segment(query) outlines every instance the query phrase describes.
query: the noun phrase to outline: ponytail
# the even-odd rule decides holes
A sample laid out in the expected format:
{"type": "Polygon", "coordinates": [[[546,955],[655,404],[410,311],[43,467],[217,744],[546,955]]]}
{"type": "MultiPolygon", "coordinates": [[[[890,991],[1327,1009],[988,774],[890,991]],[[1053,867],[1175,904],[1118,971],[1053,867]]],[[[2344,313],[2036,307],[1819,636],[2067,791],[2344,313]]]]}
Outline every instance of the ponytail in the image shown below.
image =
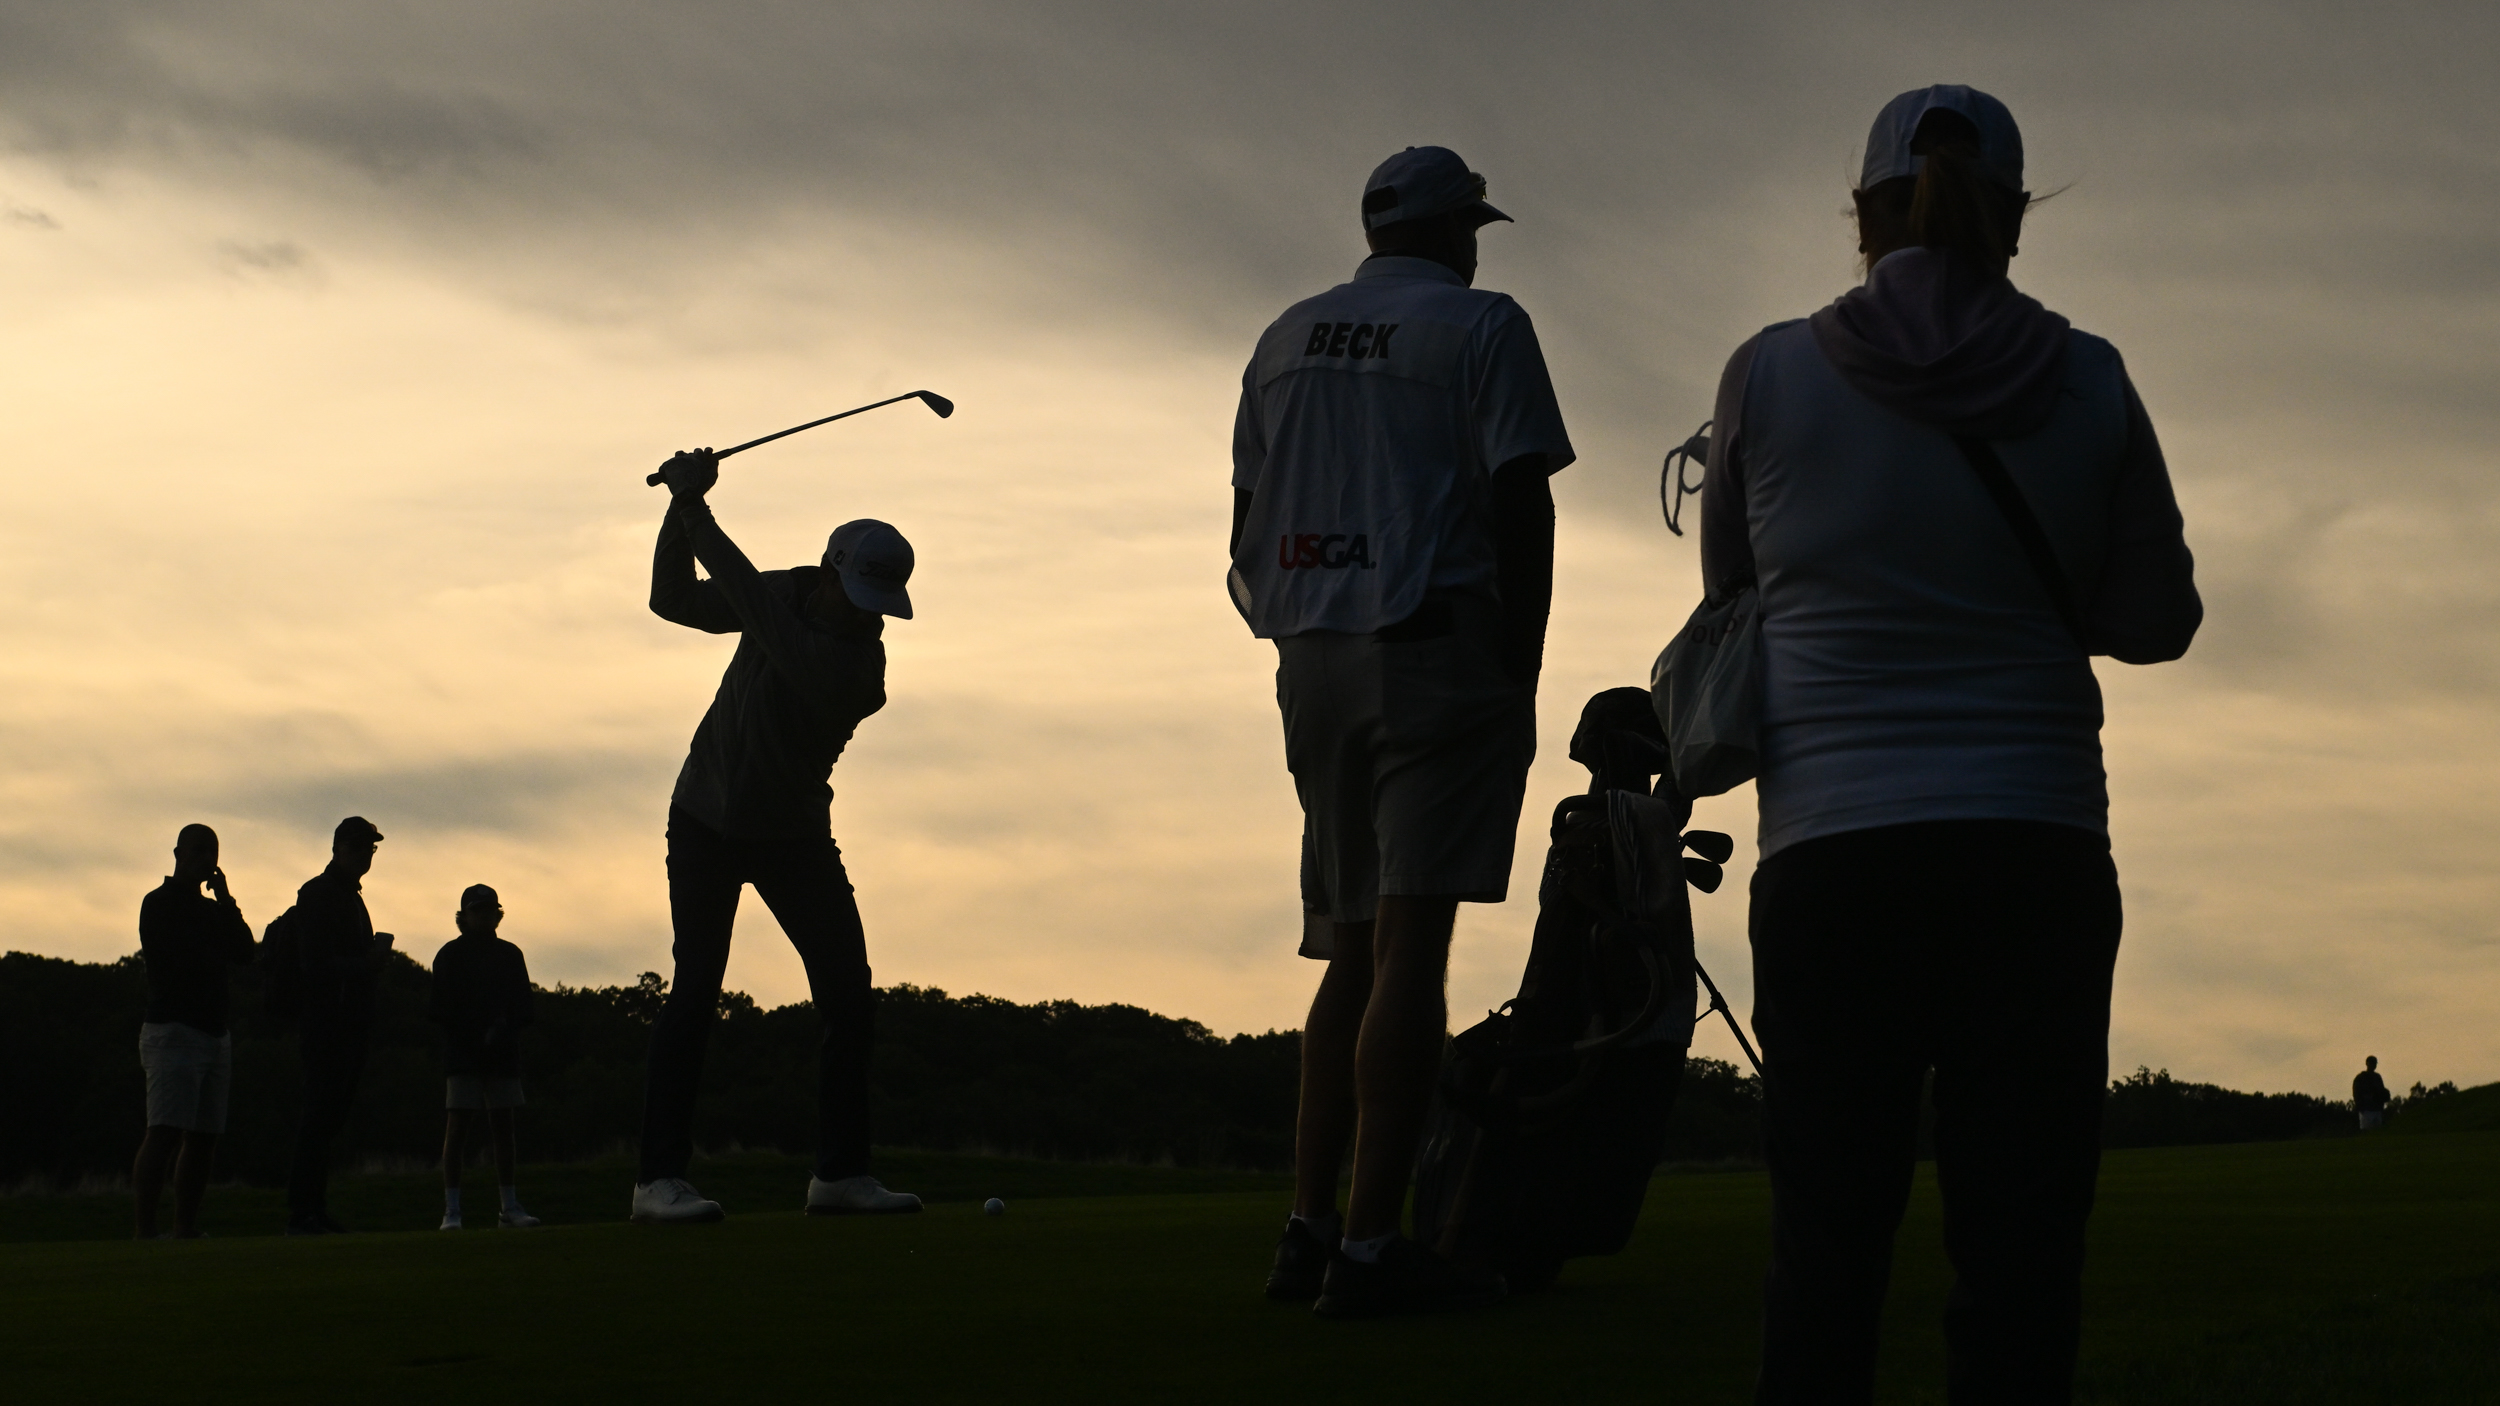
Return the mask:
{"type": "Polygon", "coordinates": [[[2032,199],[2027,193],[2007,189],[1989,176],[1980,165],[1977,133],[1955,114],[1939,111],[1928,113],[1912,143],[1912,152],[1923,158],[1918,175],[1891,178],[1854,193],[1865,271],[1884,254],[1913,245],[1948,252],[1967,262],[1986,277],[2002,277],[2017,249],[2022,218],[2032,199]]]}
{"type": "Polygon", "coordinates": [[[2028,197],[2005,189],[1980,172],[1975,147],[1958,142],[1940,142],[1927,152],[1910,196],[1905,229],[1910,243],[1964,256],[1990,276],[2003,276],[2017,245],[2021,213],[2028,197]]]}

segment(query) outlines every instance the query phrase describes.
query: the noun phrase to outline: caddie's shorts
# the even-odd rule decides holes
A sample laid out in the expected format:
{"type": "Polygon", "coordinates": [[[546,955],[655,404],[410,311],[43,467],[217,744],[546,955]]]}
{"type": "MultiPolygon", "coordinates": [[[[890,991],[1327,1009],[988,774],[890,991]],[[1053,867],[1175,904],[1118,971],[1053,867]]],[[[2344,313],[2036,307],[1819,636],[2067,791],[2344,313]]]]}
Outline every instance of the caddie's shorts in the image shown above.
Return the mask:
{"type": "Polygon", "coordinates": [[[230,1035],[211,1036],[185,1023],[142,1023],[138,1050],[146,1081],[146,1118],[148,1127],[167,1127],[209,1134],[222,1134],[227,1122],[232,1063],[230,1035]]]}
{"type": "Polygon", "coordinates": [[[1506,894],[1527,773],[1535,752],[1534,688],[1513,681],[1501,667],[1496,650],[1498,612],[1490,601],[1455,601],[1451,627],[1437,637],[1391,643],[1374,636],[1315,631],[1279,639],[1278,701],[1283,717],[1287,760],[1305,816],[1300,879],[1306,918],[1301,955],[1325,960],[1332,954],[1329,924],[1371,921],[1379,896],[1449,896],[1472,902],[1501,902],[1506,894]]]}
{"type": "Polygon", "coordinates": [[[516,1076],[449,1075],[446,1080],[446,1109],[454,1110],[507,1109],[523,1106],[526,1102],[520,1079],[516,1076]]]}

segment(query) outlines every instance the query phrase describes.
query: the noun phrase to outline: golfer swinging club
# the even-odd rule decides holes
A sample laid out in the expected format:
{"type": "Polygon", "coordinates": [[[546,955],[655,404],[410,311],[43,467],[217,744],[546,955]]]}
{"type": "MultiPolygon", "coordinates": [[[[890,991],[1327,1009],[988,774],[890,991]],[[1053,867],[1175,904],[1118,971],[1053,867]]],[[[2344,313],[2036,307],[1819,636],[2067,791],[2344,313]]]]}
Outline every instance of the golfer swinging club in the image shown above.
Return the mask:
{"type": "Polygon", "coordinates": [[[1256,635],[1276,640],[1287,764],[1304,810],[1302,955],[1328,962],[1304,1031],[1294,1205],[1266,1290],[1332,1317],[1475,1307],[1506,1293],[1499,1274],[1455,1266],[1396,1233],[1446,1034],[1445,976],[1457,902],[1504,899],[1535,734],[1533,702],[1551,593],[1554,520],[1548,477],[1574,460],[1530,318],[1508,296],[1472,289],[1479,227],[1509,218],[1485,202],[1485,181],[1448,149],[1422,146],[1389,158],[1368,179],[1360,210],[1371,252],[1351,281],[1290,308],[1262,337],[1245,376],[1235,433],[1232,596],[1256,635]],[[1338,1169],[1351,1141],[1354,1179],[1342,1224],[1335,1209],[1338,1169]]]}
{"type": "Polygon", "coordinates": [[[707,449],[676,454],[659,470],[672,495],[655,551],[650,608],[663,619],[710,633],[742,636],[710,708],[699,726],[672,797],[667,835],[675,972],[651,1041],[639,1168],[630,1217],[641,1224],[716,1221],[724,1211],[687,1182],[696,1088],[717,1005],[742,888],[752,882],[800,954],[823,1031],[820,1060],[817,1164],[804,1203],[808,1214],[873,1214],[920,1211],[919,1197],[887,1191],[869,1173],[872,992],[861,918],[828,822],[829,772],[861,720],[884,705],[883,617],[912,617],[905,588],[915,557],[902,535],[884,522],[856,519],[833,531],[820,566],[760,573],[717,524],[703,496],[718,479],[718,457],[707,449]]]}

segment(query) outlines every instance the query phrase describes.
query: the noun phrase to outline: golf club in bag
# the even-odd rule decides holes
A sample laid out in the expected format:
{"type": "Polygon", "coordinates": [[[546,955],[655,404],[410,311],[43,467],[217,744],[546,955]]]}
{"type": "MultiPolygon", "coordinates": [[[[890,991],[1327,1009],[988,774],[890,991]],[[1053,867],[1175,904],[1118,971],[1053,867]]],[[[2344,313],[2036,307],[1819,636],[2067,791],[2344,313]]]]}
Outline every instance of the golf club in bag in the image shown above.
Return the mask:
{"type": "Polygon", "coordinates": [[[1697,981],[1710,996],[1753,1061],[1752,1047],[1695,958],[1688,886],[1715,891],[1734,844],[1718,832],[1684,831],[1692,806],[1658,778],[1667,766],[1665,743],[1646,689],[1604,690],[1588,700],[1569,751],[1593,773],[1589,792],[1565,798],[1555,809],[1531,951],[1518,995],[1450,1042],[1416,1171],[1415,1237],[1454,1260],[1499,1269],[1517,1291],[1548,1285],[1567,1258],[1615,1253],[1627,1243],[1660,1157],[1692,1035],[1697,981]]]}
{"type": "MultiPolygon", "coordinates": [[[[905,400],[919,399],[941,418],[950,417],[955,407],[951,401],[930,391],[919,390],[828,416],[761,437],[714,453],[715,460],[724,459],[741,452],[817,426],[905,400]]],[[[646,477],[646,485],[658,487],[664,480],[662,473],[654,472],[646,477]]]]}

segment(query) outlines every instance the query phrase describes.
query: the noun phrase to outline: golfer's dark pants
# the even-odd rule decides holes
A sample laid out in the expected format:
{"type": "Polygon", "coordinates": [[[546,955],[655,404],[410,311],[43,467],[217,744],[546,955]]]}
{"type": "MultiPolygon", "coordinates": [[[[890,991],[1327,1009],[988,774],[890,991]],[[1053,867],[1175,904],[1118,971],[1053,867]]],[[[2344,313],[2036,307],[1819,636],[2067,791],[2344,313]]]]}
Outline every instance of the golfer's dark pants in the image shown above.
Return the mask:
{"type": "Polygon", "coordinates": [[[703,1060],[717,1010],[741,887],[753,884],[801,956],[822,1030],[819,1061],[817,1171],[826,1181],[862,1174],[869,1168],[869,1080],[873,1033],[873,1002],[862,924],[839,851],[831,837],[790,840],[731,840],[682,810],[672,807],[668,832],[668,871],[674,933],[674,977],[651,1036],[639,1180],[685,1176],[693,1148],[693,1122],[703,1060]]]}
{"type": "Polygon", "coordinates": [[[306,1012],[299,1039],[303,1102],[288,1185],[288,1209],[291,1220],[326,1214],[326,1189],[334,1143],[352,1112],[369,1045],[369,1028],[365,1021],[318,1012],[306,1012]]]}
{"type": "Polygon", "coordinates": [[[2120,897],[2105,837],[2072,827],[2014,821],[1950,821],[1875,828],[1798,843],[1761,864],[1752,883],[1755,1024],[1766,1068],[1765,1142],[1773,1192],[1773,1245],[1758,1403],[1869,1403],[1893,1241],[1911,1186],[1923,1075],[1933,1068],[1934,1137],[1947,1252],[1957,1276],[1945,1310],[1949,1400],[1957,1404],[2068,1402],[2080,1327],[2084,1235],[2097,1177],[2112,973],[2121,929],[2120,897]]]}

